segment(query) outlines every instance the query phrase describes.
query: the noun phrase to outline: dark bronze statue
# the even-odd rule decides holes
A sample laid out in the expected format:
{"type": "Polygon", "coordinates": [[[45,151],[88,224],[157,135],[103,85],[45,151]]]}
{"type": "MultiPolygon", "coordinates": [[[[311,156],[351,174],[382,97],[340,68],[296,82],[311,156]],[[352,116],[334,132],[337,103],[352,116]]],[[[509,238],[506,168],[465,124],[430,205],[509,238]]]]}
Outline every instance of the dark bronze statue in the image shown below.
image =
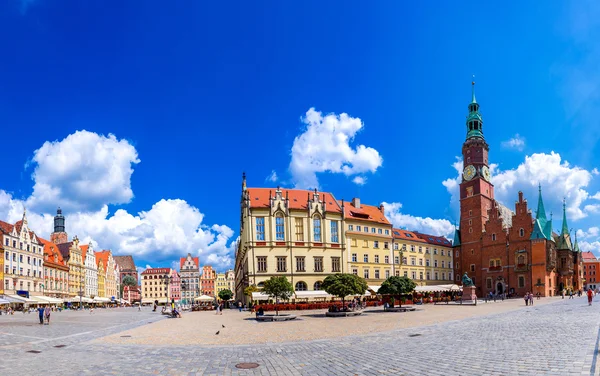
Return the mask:
{"type": "Polygon", "coordinates": [[[474,286],[474,284],[471,278],[469,278],[466,272],[465,272],[462,278],[462,283],[463,287],[467,287],[474,286]]]}

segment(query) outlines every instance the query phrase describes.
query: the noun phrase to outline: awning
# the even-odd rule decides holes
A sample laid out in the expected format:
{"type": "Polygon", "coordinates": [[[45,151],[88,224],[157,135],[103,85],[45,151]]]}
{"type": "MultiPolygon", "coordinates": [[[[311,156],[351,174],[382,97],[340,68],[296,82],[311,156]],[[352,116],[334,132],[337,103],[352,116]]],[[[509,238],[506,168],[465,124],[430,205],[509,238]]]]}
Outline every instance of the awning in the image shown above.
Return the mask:
{"type": "Polygon", "coordinates": [[[369,285],[368,288],[370,290],[376,293],[377,293],[380,288],[381,288],[381,285],[369,285]]]}
{"type": "Polygon", "coordinates": [[[451,284],[449,285],[437,285],[421,286],[417,286],[414,291],[417,292],[441,292],[460,291],[462,290],[460,286],[451,284]]]}
{"type": "Polygon", "coordinates": [[[295,294],[296,298],[299,299],[322,298],[326,298],[329,299],[334,297],[322,290],[316,290],[314,291],[296,291],[295,294]]]}
{"type": "Polygon", "coordinates": [[[201,295],[203,296],[197,297],[193,300],[196,301],[206,301],[206,302],[210,301],[214,301],[214,298],[210,296],[205,295],[201,295]]]}
{"type": "Polygon", "coordinates": [[[268,300],[272,298],[268,295],[264,294],[260,292],[253,292],[252,295],[252,299],[255,300],[268,300]]]}
{"type": "Polygon", "coordinates": [[[9,301],[2,298],[0,298],[0,305],[8,304],[10,303],[9,301]]]}
{"type": "Polygon", "coordinates": [[[40,301],[40,304],[44,304],[43,302],[50,304],[61,304],[64,302],[60,299],[52,298],[53,297],[41,296],[32,296],[33,299],[40,301]]]}
{"type": "Polygon", "coordinates": [[[30,304],[37,304],[39,303],[35,300],[17,295],[6,295],[5,294],[4,299],[8,300],[11,303],[30,304]]]}
{"type": "Polygon", "coordinates": [[[64,299],[64,302],[79,303],[80,301],[83,303],[91,303],[95,302],[91,299],[86,297],[70,297],[64,299]]]}
{"type": "Polygon", "coordinates": [[[93,302],[96,303],[107,303],[111,302],[111,299],[103,297],[94,297],[93,302]]]}
{"type": "Polygon", "coordinates": [[[31,296],[31,299],[36,301],[38,305],[39,304],[50,304],[50,302],[38,296],[31,296]]]}
{"type": "Polygon", "coordinates": [[[167,298],[165,297],[161,297],[163,298],[144,298],[142,299],[142,303],[146,304],[147,303],[153,303],[156,301],[158,301],[160,305],[161,303],[166,304],[167,302],[167,298]]]}

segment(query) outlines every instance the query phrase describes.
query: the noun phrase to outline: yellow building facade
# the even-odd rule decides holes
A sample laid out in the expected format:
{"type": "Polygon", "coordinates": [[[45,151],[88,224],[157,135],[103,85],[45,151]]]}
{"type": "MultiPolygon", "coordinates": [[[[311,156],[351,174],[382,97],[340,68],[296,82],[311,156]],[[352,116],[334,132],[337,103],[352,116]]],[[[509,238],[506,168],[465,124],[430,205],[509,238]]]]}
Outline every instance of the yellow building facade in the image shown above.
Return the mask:
{"type": "Polygon", "coordinates": [[[219,301],[219,292],[223,290],[228,289],[228,287],[225,273],[217,273],[215,283],[215,295],[219,301]]]}
{"type": "Polygon", "coordinates": [[[4,295],[4,288],[5,284],[4,279],[4,270],[5,268],[4,263],[4,259],[5,257],[3,243],[4,243],[1,233],[0,236],[0,286],[0,295],[4,295]]]}
{"type": "Polygon", "coordinates": [[[431,235],[400,229],[393,229],[394,244],[393,242],[394,259],[400,261],[400,265],[399,272],[395,274],[412,278],[419,285],[433,285],[450,284],[454,283],[453,278],[453,262],[452,245],[450,241],[443,237],[431,235]]]}
{"type": "Polygon", "coordinates": [[[286,276],[296,291],[295,298],[309,294],[309,291],[321,291],[321,285],[324,278],[333,273],[348,272],[345,251],[342,206],[330,193],[314,191],[260,188],[246,188],[244,178],[242,186],[241,219],[241,232],[236,254],[235,281],[236,285],[234,293],[239,300],[247,301],[248,297],[244,296],[243,291],[249,285],[263,286],[264,282],[274,276],[286,276]]]}
{"type": "Polygon", "coordinates": [[[105,286],[106,276],[106,271],[104,261],[102,258],[96,258],[97,262],[97,267],[98,273],[97,271],[98,292],[98,296],[101,297],[107,297],[105,286]]]}
{"type": "Polygon", "coordinates": [[[372,293],[376,293],[384,280],[395,274],[395,268],[392,247],[393,240],[392,233],[392,224],[385,218],[383,204],[378,207],[362,204],[358,198],[354,198],[351,202],[345,202],[343,212],[348,260],[348,271],[365,279],[372,293]]]}

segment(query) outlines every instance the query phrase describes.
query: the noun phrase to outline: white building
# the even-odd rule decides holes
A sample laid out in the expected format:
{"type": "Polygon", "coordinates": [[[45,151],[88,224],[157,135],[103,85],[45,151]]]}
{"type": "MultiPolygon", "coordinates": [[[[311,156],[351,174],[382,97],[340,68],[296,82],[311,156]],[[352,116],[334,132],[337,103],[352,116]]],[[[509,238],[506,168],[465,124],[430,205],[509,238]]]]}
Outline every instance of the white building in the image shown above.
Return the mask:
{"type": "Polygon", "coordinates": [[[85,280],[84,285],[85,287],[84,296],[91,298],[92,297],[98,296],[98,271],[97,264],[93,247],[91,243],[87,244],[80,247],[82,251],[82,257],[85,268],[85,280]]]}

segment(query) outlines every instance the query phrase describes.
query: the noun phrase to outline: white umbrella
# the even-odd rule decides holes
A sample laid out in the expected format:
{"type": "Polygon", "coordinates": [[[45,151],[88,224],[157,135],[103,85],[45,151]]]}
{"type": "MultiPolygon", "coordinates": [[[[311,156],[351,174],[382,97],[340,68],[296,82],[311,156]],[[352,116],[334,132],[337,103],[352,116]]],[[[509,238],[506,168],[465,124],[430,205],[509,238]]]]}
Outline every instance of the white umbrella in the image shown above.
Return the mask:
{"type": "Polygon", "coordinates": [[[214,301],[214,298],[210,296],[205,295],[201,295],[203,296],[197,297],[193,300],[195,301],[214,301]]]}

